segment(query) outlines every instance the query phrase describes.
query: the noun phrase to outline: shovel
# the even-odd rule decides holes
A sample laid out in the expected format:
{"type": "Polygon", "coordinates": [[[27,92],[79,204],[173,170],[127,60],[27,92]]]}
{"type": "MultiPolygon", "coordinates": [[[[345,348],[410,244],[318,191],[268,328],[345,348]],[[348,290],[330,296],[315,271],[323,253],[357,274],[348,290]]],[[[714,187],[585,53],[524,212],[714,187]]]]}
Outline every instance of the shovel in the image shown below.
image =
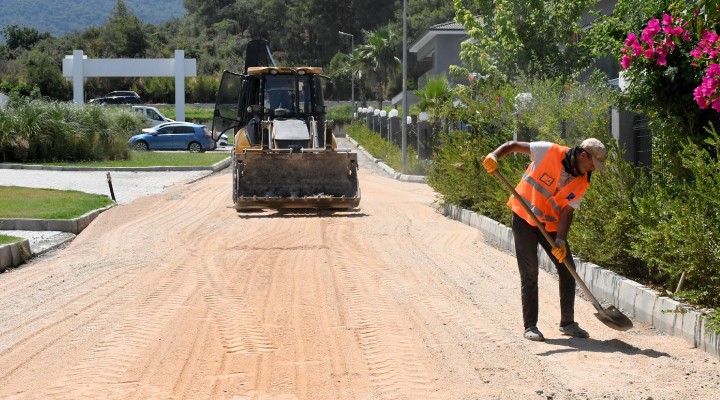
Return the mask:
{"type": "MultiPolygon", "coordinates": [[[[594,315],[603,323],[610,328],[621,331],[627,331],[633,327],[632,321],[615,307],[611,305],[604,309],[599,302],[584,283],[571,264],[567,257],[566,257],[563,263],[590,300],[597,311],[594,315]]],[[[496,170],[493,174],[507,187],[523,207],[527,213],[532,217],[536,225],[540,230],[553,249],[557,248],[554,241],[544,228],[543,224],[541,223],[512,185],[496,170]]]]}

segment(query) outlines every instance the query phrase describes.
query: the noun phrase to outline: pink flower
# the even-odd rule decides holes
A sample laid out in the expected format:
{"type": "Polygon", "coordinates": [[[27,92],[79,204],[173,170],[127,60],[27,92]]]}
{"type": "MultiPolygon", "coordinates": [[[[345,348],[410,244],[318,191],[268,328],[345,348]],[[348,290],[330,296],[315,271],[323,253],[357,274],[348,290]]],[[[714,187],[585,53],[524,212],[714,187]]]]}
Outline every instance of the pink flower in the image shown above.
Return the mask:
{"type": "Polygon", "coordinates": [[[694,93],[694,98],[696,102],[701,109],[705,109],[709,106],[710,102],[709,101],[704,95],[702,92],[701,86],[699,86],[694,89],[693,95],[694,93]]]}
{"type": "Polygon", "coordinates": [[[625,42],[625,46],[630,46],[638,42],[636,35],[634,33],[630,32],[625,42]]]}
{"type": "Polygon", "coordinates": [[[664,14],[662,18],[662,30],[667,34],[671,34],[672,30],[672,24],[673,20],[671,16],[667,14],[664,14]]]}
{"type": "Polygon", "coordinates": [[[621,65],[623,69],[627,69],[630,67],[631,63],[631,57],[630,57],[626,55],[622,57],[621,61],[621,65]]]}
{"type": "Polygon", "coordinates": [[[644,54],[644,58],[648,59],[652,59],[654,55],[654,51],[652,48],[648,48],[650,49],[645,50],[644,54]]]}
{"type": "Polygon", "coordinates": [[[652,18],[648,23],[646,27],[643,31],[641,35],[641,40],[645,42],[650,44],[653,40],[654,35],[661,31],[659,20],[652,18]]]}
{"type": "Polygon", "coordinates": [[[714,78],[715,77],[720,76],[720,64],[714,63],[708,66],[706,70],[706,77],[714,78]]]}
{"type": "Polygon", "coordinates": [[[641,45],[639,43],[635,43],[632,47],[633,52],[633,56],[639,56],[643,53],[643,49],[641,45]]]}

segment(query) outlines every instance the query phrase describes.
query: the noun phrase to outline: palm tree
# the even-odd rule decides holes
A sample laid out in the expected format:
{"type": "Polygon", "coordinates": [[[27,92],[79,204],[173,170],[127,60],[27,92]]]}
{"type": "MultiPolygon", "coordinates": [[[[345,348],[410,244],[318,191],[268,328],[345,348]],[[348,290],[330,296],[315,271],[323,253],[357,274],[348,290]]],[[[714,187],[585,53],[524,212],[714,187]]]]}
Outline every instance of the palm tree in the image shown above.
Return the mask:
{"type": "Polygon", "coordinates": [[[354,76],[357,90],[358,89],[359,94],[357,98],[364,106],[366,100],[365,91],[367,75],[363,70],[364,64],[363,60],[359,58],[359,53],[356,51],[349,54],[341,53],[336,56],[338,60],[336,73],[346,79],[351,76],[354,76]]]}
{"type": "Polygon", "coordinates": [[[400,59],[394,54],[398,43],[398,36],[386,26],[371,32],[365,32],[365,43],[356,48],[357,58],[361,65],[360,71],[364,72],[375,84],[378,106],[381,110],[386,87],[391,78],[397,73],[400,67],[401,63],[400,59]]]}
{"type": "Polygon", "coordinates": [[[452,98],[452,94],[446,77],[443,75],[436,77],[429,77],[424,88],[414,91],[414,93],[420,100],[417,106],[422,111],[431,111],[431,119],[434,124],[440,117],[441,110],[445,105],[446,107],[452,98]]]}

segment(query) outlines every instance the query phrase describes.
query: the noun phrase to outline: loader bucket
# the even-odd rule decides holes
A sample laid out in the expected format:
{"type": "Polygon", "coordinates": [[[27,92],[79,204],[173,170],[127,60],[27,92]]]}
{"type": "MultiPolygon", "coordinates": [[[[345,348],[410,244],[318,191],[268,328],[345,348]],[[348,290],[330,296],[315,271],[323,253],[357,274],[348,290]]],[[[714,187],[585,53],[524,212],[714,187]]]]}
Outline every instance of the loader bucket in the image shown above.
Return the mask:
{"type": "Polygon", "coordinates": [[[275,152],[267,151],[248,151],[237,155],[235,178],[235,206],[238,211],[252,209],[346,209],[356,207],[360,201],[360,191],[357,173],[357,154],[348,152],[337,152],[329,150],[314,152],[275,152]]]}

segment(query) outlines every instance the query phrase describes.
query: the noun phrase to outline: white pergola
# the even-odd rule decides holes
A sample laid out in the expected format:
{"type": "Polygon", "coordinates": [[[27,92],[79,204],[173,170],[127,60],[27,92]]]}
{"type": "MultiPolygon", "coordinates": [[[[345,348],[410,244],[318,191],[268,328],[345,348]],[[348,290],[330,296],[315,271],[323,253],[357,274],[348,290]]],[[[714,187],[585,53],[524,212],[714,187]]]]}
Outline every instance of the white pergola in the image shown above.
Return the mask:
{"type": "Polygon", "coordinates": [[[73,80],[73,103],[78,104],[84,104],[84,88],[83,83],[85,77],[175,77],[175,93],[176,121],[185,121],[185,78],[197,76],[196,59],[184,59],[184,50],[175,50],[175,58],[161,59],[87,59],[82,50],[74,50],[72,55],[66,55],[63,61],[63,76],[73,80]]]}

